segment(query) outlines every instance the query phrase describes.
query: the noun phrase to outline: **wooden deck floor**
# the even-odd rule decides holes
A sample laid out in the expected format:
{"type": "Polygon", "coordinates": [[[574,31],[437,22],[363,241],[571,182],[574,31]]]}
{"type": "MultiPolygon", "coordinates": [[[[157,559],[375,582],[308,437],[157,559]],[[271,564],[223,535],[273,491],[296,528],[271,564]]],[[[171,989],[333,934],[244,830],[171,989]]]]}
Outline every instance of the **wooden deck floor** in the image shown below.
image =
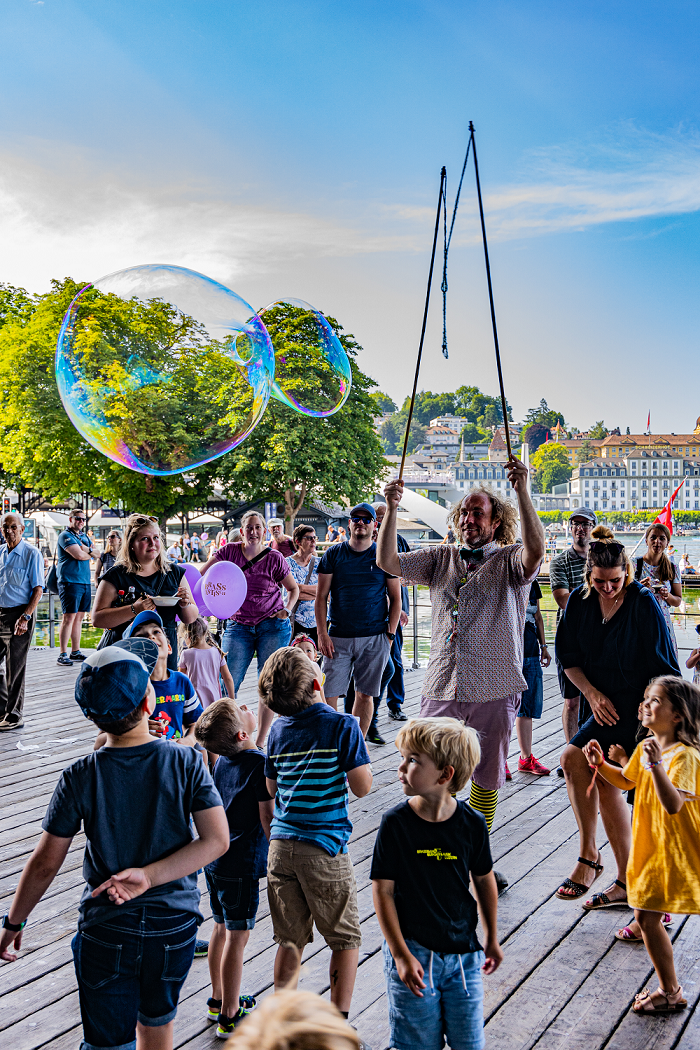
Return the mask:
{"type": "MultiPolygon", "coordinates": [[[[492,839],[493,856],[511,884],[499,903],[499,929],[506,956],[498,972],[485,980],[486,1039],[488,1048],[560,1050],[652,1050],[700,1050],[700,917],[677,917],[673,929],[678,970],[691,1008],[685,1014],[663,1019],[641,1019],[628,1013],[631,1001],[650,979],[651,969],[643,946],[615,943],[612,932],[630,918],[629,911],[617,909],[587,915],[577,903],[558,901],[552,894],[561,878],[568,875],[577,854],[576,829],[562,780],[554,776],[538,779],[517,773],[502,792],[492,839]]],[[[54,650],[31,651],[24,730],[0,736],[0,914],[6,909],[24,863],[38,839],[41,818],[62,767],[91,749],[94,733],[72,698],[75,671],[56,667],[54,650]]],[[[70,949],[80,892],[83,839],[78,836],[59,875],[29,920],[19,961],[0,965],[0,1049],[5,1050],[75,1050],[81,1037],[76,987],[70,949]]],[[[354,829],[350,845],[357,881],[364,942],[350,1018],[374,1050],[389,1046],[387,1012],[381,963],[381,937],[372,905],[368,873],[375,834],[383,810],[400,799],[393,742],[382,748],[371,747],[375,782],[368,797],[350,803],[354,829]]],[[[175,1029],[177,1046],[193,1050],[218,1045],[204,1014],[209,982],[206,959],[195,960],[183,990],[175,1029]]],[[[270,992],[274,949],[265,894],[247,950],[243,990],[259,996],[270,992]]],[[[546,676],[544,717],[535,725],[535,754],[554,770],[562,745],[557,678],[546,676]]],[[[329,952],[319,938],[306,950],[300,986],[327,994],[329,952]]],[[[407,713],[417,713],[422,677],[420,670],[407,675],[407,713]]],[[[609,873],[612,858],[601,828],[598,838],[609,873]]],[[[254,679],[250,675],[241,692],[242,699],[254,699],[254,679]]],[[[385,719],[381,726],[388,740],[393,740],[395,725],[385,719]]],[[[513,746],[511,767],[517,766],[517,748],[513,746]]],[[[209,919],[201,930],[206,938],[212,925],[209,919]]]]}

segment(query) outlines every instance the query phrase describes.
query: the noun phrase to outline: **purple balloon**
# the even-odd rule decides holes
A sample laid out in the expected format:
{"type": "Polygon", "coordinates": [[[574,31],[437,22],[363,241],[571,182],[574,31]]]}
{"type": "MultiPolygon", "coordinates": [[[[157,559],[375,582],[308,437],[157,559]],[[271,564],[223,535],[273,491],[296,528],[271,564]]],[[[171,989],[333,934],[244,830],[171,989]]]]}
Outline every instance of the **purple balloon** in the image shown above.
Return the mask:
{"type": "Polygon", "coordinates": [[[201,593],[202,597],[214,615],[221,619],[225,619],[234,615],[244,602],[247,594],[247,583],[245,575],[239,567],[232,562],[223,561],[214,563],[203,578],[201,593]]]}
{"type": "Polygon", "coordinates": [[[187,563],[184,567],[185,570],[184,575],[189,585],[192,592],[197,581],[201,581],[201,576],[197,568],[193,564],[187,563]]]}
{"type": "Polygon", "coordinates": [[[193,598],[198,608],[200,615],[206,617],[210,617],[215,615],[209,608],[206,603],[203,596],[202,591],[203,580],[201,576],[199,578],[192,587],[192,592],[193,598]]]}

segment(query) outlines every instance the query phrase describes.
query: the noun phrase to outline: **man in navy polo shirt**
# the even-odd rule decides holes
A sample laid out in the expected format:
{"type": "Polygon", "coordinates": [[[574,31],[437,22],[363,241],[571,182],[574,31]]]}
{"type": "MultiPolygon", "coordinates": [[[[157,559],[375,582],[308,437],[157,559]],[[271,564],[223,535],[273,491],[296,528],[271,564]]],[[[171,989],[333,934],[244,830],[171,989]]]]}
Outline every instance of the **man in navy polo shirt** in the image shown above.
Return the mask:
{"type": "Polygon", "coordinates": [[[69,527],[59,534],[57,552],[57,572],[59,593],[63,615],[59,631],[60,653],[57,663],[63,666],[72,666],[71,660],[81,661],[86,658],[80,651],[80,644],[83,615],[91,608],[91,593],[90,560],[96,557],[91,540],[82,530],[86,522],[85,512],[75,509],[69,516],[69,527]],[[69,656],[68,649],[68,638],[71,638],[71,651],[69,656]]]}
{"type": "Polygon", "coordinates": [[[338,697],[346,692],[352,675],[355,681],[355,701],[352,713],[358,717],[363,735],[367,734],[373,714],[373,697],[380,694],[382,674],[386,665],[401,613],[401,594],[399,580],[382,571],[376,564],[376,545],[372,539],[376,518],[374,506],[362,502],[351,510],[349,519],[350,539],[344,542],[333,544],[324,554],[319,565],[315,609],[319,648],[324,657],[325,689],[327,702],[336,709],[338,697]],[[327,623],[329,594],[331,599],[329,629],[327,623]]]}
{"type": "Polygon", "coordinates": [[[26,662],[34,631],[36,608],[42,595],[44,582],[44,570],[43,557],[38,549],[27,544],[23,537],[25,523],[22,515],[15,511],[2,516],[2,533],[6,544],[0,550],[0,659],[6,658],[6,688],[0,689],[0,732],[22,728],[23,723],[22,710],[23,706],[26,662]]]}

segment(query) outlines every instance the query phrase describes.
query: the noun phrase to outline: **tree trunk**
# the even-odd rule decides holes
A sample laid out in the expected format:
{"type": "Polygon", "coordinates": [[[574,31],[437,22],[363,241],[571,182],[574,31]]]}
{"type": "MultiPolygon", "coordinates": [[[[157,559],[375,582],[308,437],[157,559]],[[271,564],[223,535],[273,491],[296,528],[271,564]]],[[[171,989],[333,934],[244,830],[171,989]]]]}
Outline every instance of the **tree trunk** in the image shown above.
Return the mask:
{"type": "Polygon", "coordinates": [[[299,491],[298,499],[296,488],[292,488],[286,489],[284,494],[285,502],[285,531],[290,535],[292,534],[296,516],[304,504],[307,492],[307,483],[303,482],[299,491]]]}

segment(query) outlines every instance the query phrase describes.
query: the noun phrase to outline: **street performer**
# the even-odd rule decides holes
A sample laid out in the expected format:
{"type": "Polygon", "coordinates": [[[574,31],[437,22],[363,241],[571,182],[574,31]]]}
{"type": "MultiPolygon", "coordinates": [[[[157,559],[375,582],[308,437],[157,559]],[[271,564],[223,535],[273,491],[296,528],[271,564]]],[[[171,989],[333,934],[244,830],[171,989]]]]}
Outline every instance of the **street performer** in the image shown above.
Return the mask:
{"type": "Polygon", "coordinates": [[[516,543],[517,514],[514,506],[487,488],[478,487],[453,508],[449,521],[459,545],[439,545],[406,553],[397,553],[396,520],[404,485],[402,480],[389,482],[384,491],[388,509],[378,537],[377,564],[385,571],[401,578],[405,584],[429,585],[432,608],[432,636],[429,662],[423,685],[421,717],[451,716],[478,731],[481,743],[481,760],[473,774],[469,804],[483,814],[490,832],[495,814],[499,788],[504,785],[506,760],[514,722],[526,682],[522,674],[525,615],[529,591],[544,555],[544,532],[527,490],[527,468],[514,456],[506,464],[509,479],[517,497],[523,543],[516,543]]]}

